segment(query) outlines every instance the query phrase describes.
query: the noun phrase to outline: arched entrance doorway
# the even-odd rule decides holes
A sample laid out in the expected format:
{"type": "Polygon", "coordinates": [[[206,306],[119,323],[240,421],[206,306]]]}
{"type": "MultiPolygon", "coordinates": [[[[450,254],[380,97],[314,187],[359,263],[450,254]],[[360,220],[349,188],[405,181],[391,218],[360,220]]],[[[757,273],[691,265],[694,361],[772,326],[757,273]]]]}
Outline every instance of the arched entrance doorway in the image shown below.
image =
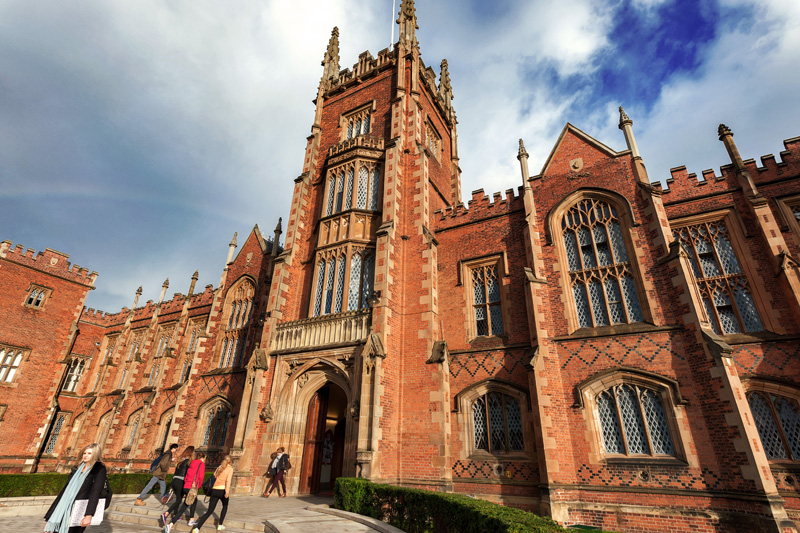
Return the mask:
{"type": "Polygon", "coordinates": [[[345,392],[336,385],[329,383],[319,389],[310,400],[305,435],[299,487],[299,493],[323,493],[332,491],[335,479],[341,476],[345,444],[345,433],[347,398],[345,392]]]}

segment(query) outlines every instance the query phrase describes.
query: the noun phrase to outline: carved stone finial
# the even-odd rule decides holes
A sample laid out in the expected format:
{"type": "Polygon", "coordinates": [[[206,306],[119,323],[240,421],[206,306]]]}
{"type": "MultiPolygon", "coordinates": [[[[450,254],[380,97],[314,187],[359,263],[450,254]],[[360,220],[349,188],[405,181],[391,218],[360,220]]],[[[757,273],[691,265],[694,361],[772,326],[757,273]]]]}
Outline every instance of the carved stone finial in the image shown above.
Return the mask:
{"type": "Polygon", "coordinates": [[[275,231],[276,232],[282,232],[282,217],[279,217],[279,220],[276,226],[275,231]]]}
{"type": "Polygon", "coordinates": [[[191,279],[196,281],[199,277],[199,272],[197,269],[192,276],[191,279]]]}
{"type": "Polygon", "coordinates": [[[524,157],[524,158],[528,158],[529,156],[524,146],[523,139],[519,138],[519,147],[517,159],[519,160],[524,157]]]}
{"type": "Polygon", "coordinates": [[[230,245],[231,246],[237,246],[237,240],[238,232],[235,232],[231,242],[230,245]]]}
{"type": "Polygon", "coordinates": [[[167,277],[162,285],[162,288],[168,288],[169,286],[169,280],[167,277]]]}
{"type": "Polygon", "coordinates": [[[633,122],[630,118],[625,112],[622,106],[619,106],[620,120],[619,125],[620,129],[626,124],[633,124],[633,122]]]}
{"type": "Polygon", "coordinates": [[[724,136],[729,135],[733,136],[733,132],[726,125],[721,123],[718,128],[718,135],[720,140],[722,140],[724,136]]]}
{"type": "Polygon", "coordinates": [[[399,15],[397,22],[400,26],[399,39],[401,44],[405,44],[408,46],[414,46],[418,44],[414,30],[419,29],[416,18],[414,0],[402,0],[399,15]]]}
{"type": "Polygon", "coordinates": [[[444,103],[446,109],[451,110],[452,106],[451,100],[454,98],[452,94],[452,88],[448,68],[448,63],[446,59],[443,59],[441,63],[440,78],[438,89],[439,95],[444,103]]]}
{"type": "Polygon", "coordinates": [[[274,418],[274,412],[270,404],[267,404],[261,411],[259,415],[260,420],[265,423],[271,422],[274,418]]]}
{"type": "Polygon", "coordinates": [[[324,83],[330,80],[338,80],[340,68],[339,61],[339,32],[338,27],[334,27],[332,31],[328,46],[321,64],[324,67],[322,81],[324,83]]]}

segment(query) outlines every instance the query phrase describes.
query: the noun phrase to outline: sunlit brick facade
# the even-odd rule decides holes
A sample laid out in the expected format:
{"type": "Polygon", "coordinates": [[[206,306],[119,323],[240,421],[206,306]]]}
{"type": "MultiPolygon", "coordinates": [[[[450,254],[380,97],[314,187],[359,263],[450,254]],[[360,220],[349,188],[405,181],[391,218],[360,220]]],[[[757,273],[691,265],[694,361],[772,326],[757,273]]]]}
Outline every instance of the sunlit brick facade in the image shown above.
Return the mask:
{"type": "Polygon", "coordinates": [[[631,119],[620,109],[620,130],[628,149],[617,152],[568,123],[538,174],[531,175],[526,149],[520,140],[521,187],[487,197],[481,189],[462,205],[454,110],[446,60],[437,76],[420,58],[413,1],[401,2],[399,42],[374,57],[365,51],[352,69],[340,70],[336,28],[325,54],[312,127],[286,221],[267,241],[256,226],[240,247],[232,241],[219,285],[166,298],[166,281],[160,299],[110,315],[81,308],[95,276],[66,266],[66,256],[49,250],[38,257],[6,242],[0,246],[0,349],[19,351],[0,372],[15,372],[7,384],[0,377],[0,429],[6,435],[0,457],[3,471],[48,471],[75,465],[81,445],[98,440],[111,468],[145,470],[154,454],[173,441],[207,450],[213,463],[229,452],[236,460],[235,491],[261,491],[271,450],[285,445],[294,465],[287,478],[290,493],[325,492],[337,476],[362,476],[376,481],[467,494],[553,516],[560,523],[590,525],[616,531],[794,531],[800,516],[800,222],[800,138],[787,140],[779,159],[743,160],[725,125],[717,132],[731,162],[698,178],[678,166],[664,187],[651,185],[635,141],[631,119]]]}

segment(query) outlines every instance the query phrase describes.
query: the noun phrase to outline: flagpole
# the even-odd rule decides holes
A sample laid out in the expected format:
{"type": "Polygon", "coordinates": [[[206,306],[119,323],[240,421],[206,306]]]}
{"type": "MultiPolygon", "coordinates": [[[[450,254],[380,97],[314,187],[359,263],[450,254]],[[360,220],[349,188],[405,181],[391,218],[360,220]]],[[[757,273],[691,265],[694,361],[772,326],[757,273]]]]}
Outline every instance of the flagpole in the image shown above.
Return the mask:
{"type": "Polygon", "coordinates": [[[392,8],[391,25],[391,35],[389,48],[391,49],[394,43],[393,33],[394,29],[395,21],[394,23],[395,5],[396,0],[393,0],[392,8]]]}

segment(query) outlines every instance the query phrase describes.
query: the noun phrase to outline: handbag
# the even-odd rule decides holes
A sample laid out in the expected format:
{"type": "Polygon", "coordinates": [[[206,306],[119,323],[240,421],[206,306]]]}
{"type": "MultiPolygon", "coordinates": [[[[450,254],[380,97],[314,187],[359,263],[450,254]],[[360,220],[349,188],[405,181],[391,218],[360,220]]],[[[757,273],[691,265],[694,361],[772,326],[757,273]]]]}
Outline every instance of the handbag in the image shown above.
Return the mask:
{"type": "MultiPolygon", "coordinates": [[[[83,499],[74,501],[70,521],[70,527],[79,527],[83,518],[84,518],[88,504],[88,499],[83,499]]],[[[98,525],[102,523],[104,516],[104,510],[107,506],[102,498],[98,502],[97,509],[92,517],[90,525],[98,525]]]]}
{"type": "Polygon", "coordinates": [[[196,499],[198,492],[198,491],[197,487],[192,487],[187,494],[185,498],[185,501],[186,505],[191,505],[196,499]]]}
{"type": "Polygon", "coordinates": [[[105,501],[103,508],[106,509],[108,508],[111,502],[112,496],[113,495],[109,484],[108,477],[106,476],[103,489],[101,489],[100,496],[101,501],[105,501]]]}
{"type": "Polygon", "coordinates": [[[203,481],[202,486],[203,493],[206,495],[209,495],[216,481],[216,478],[213,474],[203,481]]]}

